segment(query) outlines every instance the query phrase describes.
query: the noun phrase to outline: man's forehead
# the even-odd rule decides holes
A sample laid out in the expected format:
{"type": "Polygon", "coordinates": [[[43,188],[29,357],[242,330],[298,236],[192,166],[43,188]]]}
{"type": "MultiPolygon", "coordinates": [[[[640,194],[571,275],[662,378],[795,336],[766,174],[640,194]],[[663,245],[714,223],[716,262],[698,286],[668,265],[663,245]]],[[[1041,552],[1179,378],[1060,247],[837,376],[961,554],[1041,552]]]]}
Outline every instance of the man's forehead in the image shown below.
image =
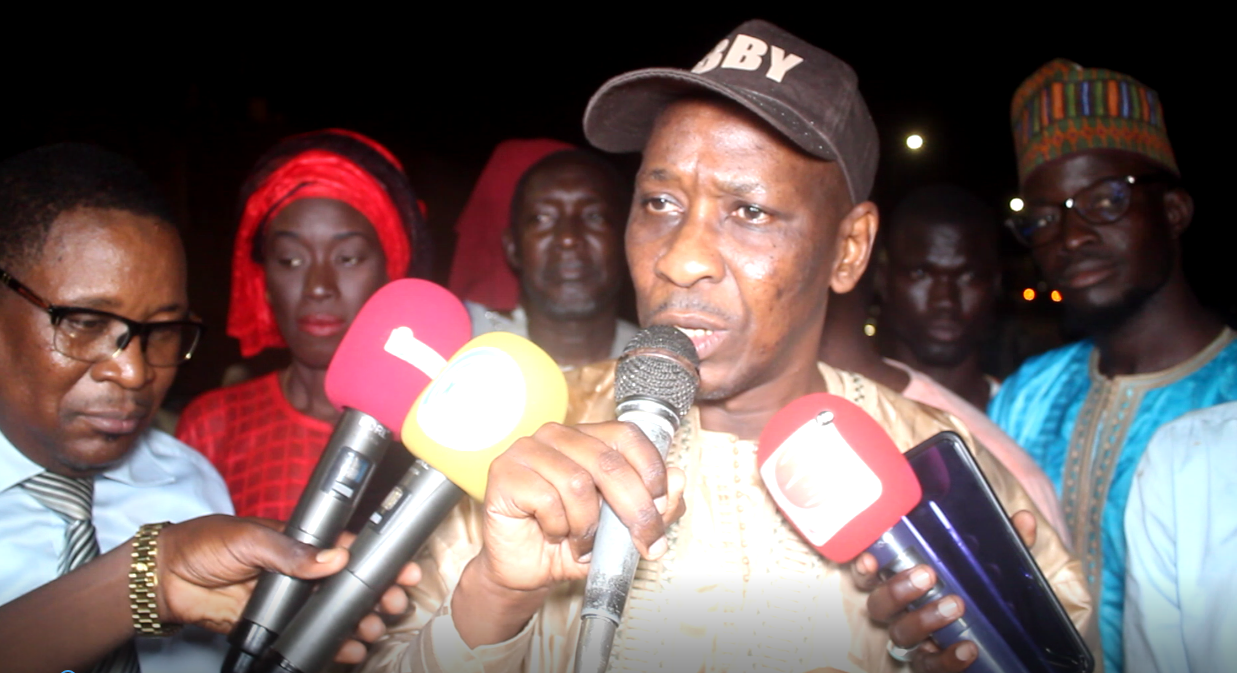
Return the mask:
{"type": "Polygon", "coordinates": [[[646,146],[638,180],[650,182],[672,182],[682,179],[684,171],[694,173],[701,169],[700,163],[707,156],[710,160],[708,177],[712,186],[736,197],[755,198],[776,193],[784,194],[793,193],[803,198],[823,198],[831,202],[850,204],[845,178],[837,163],[809,156],[754,114],[726,100],[692,96],[673,102],[658,116],[646,146]],[[771,165],[770,156],[778,159],[771,165]]]}
{"type": "Polygon", "coordinates": [[[960,260],[968,264],[978,264],[996,260],[995,246],[998,242],[994,225],[992,231],[984,231],[980,223],[969,223],[956,219],[940,217],[910,218],[890,230],[887,246],[891,257],[897,260],[926,260],[952,264],[960,260]]]}
{"type": "Polygon", "coordinates": [[[1079,151],[1040,165],[1029,174],[1024,185],[1024,192],[1029,196],[1035,197],[1041,193],[1063,193],[1067,196],[1096,182],[1111,177],[1137,176],[1165,172],[1165,168],[1137,154],[1120,150],[1095,149],[1079,151]]]}
{"type": "Polygon", "coordinates": [[[526,195],[531,191],[557,187],[569,182],[574,186],[588,187],[600,192],[616,186],[605,169],[593,161],[577,156],[552,157],[531,169],[525,178],[524,191],[526,195]]]}
{"type": "Polygon", "coordinates": [[[523,231],[532,211],[559,207],[567,202],[588,207],[600,207],[613,210],[617,214],[624,213],[628,206],[626,188],[620,182],[621,178],[592,161],[578,159],[537,168],[524,176],[519,189],[513,200],[514,213],[518,214],[514,222],[519,231],[523,231]]]}
{"type": "Polygon", "coordinates": [[[47,297],[48,301],[114,308],[139,292],[151,294],[150,299],[162,299],[166,303],[184,303],[186,275],[184,254],[177,232],[162,220],[121,210],[78,208],[61,214],[53,223],[43,247],[31,260],[24,273],[27,284],[40,286],[35,290],[56,295],[47,297]]]}

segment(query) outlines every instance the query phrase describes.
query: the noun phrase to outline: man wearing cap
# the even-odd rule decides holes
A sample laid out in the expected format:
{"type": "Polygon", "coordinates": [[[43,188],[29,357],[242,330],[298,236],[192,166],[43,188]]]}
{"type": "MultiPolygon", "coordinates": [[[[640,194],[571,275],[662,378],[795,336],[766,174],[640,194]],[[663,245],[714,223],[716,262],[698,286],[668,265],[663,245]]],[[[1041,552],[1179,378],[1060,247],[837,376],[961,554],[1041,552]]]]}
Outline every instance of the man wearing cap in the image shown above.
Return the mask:
{"type": "Polygon", "coordinates": [[[1165,129],[1158,94],[1127,75],[1057,59],[1045,65],[1018,87],[1011,112],[1025,210],[1009,223],[1016,236],[1029,247],[1048,284],[1061,292],[1067,320],[1089,337],[1027,361],[1004,385],[989,407],[991,417],[1040,464],[1058,488],[1073,543],[1084,564],[1090,590],[1097,600],[1106,669],[1111,673],[1122,670],[1122,610],[1127,553],[1122,523],[1132,477],[1149,438],[1158,427],[1190,410],[1237,399],[1237,351],[1232,330],[1198,302],[1182,271],[1180,237],[1192,220],[1193,203],[1182,182],[1165,129]]]}
{"type": "MultiPolygon", "coordinates": [[[[392,629],[366,670],[569,671],[578,639],[582,593],[602,496],[628,528],[642,557],[609,661],[609,671],[673,670],[878,671],[906,669],[907,649],[959,615],[964,606],[947,596],[886,628],[875,619],[889,619],[934,581],[929,570],[913,568],[869,595],[854,584],[846,569],[819,557],[781,516],[756,471],[756,439],[776,411],[805,394],[825,391],[848,398],[878,420],[903,450],[945,428],[971,438],[952,418],[912,402],[862,377],[816,363],[829,289],[845,293],[864,272],[877,224],[876,208],[867,199],[877,163],[877,135],[850,68],[833,56],[767,23],[752,20],[721,41],[692,71],[661,68],[636,71],[610,80],[594,96],[585,114],[586,136],[607,152],[644,150],[625,241],[642,325],[674,325],[690,337],[700,357],[701,388],[663,462],[653,447],[628,423],[598,422],[613,418],[613,363],[572,371],[571,427],[550,424],[516,443],[491,466],[485,503],[466,502],[439,528],[420,560],[424,579],[413,592],[418,615],[392,629]]],[[[1050,526],[1041,522],[1033,551],[1077,620],[1085,620],[1090,610],[1079,570],[1050,526]]],[[[975,455],[1010,510],[1035,508],[1011,476],[980,446],[975,455]]],[[[913,655],[917,664],[958,671],[974,660],[974,645],[965,642],[940,653],[926,645],[913,655]]]]}

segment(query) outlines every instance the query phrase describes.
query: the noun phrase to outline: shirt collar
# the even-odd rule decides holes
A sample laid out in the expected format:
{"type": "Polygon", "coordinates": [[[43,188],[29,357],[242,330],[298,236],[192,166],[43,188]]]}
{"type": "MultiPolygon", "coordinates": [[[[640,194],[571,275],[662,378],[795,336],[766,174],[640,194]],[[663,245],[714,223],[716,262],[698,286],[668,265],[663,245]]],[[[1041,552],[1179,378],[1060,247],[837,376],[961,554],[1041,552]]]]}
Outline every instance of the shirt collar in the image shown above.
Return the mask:
{"type": "Polygon", "coordinates": [[[42,467],[29,459],[19,450],[0,431],[0,492],[6,491],[43,471],[42,467]]]}
{"type": "MultiPolygon", "coordinates": [[[[147,429],[136,441],[128,457],[117,466],[105,472],[101,476],[133,487],[150,487],[166,485],[175,482],[175,476],[163,463],[162,458],[152,450],[150,439],[154,429],[147,429]]],[[[32,461],[19,450],[0,431],[0,492],[5,491],[44,471],[43,467],[32,461]]]]}

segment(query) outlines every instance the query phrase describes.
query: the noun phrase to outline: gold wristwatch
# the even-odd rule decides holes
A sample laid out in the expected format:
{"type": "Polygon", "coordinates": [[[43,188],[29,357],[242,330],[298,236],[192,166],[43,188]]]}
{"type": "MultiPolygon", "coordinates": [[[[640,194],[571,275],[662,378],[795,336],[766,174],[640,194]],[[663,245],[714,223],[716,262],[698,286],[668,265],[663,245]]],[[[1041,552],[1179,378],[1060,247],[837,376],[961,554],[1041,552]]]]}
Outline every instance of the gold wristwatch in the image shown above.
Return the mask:
{"type": "Polygon", "coordinates": [[[176,632],[180,627],[165,625],[159,620],[156,591],[158,585],[157,564],[158,536],[161,529],[170,522],[143,524],[134,538],[131,564],[129,575],[129,596],[131,613],[135,630],[141,635],[166,636],[176,632]]]}

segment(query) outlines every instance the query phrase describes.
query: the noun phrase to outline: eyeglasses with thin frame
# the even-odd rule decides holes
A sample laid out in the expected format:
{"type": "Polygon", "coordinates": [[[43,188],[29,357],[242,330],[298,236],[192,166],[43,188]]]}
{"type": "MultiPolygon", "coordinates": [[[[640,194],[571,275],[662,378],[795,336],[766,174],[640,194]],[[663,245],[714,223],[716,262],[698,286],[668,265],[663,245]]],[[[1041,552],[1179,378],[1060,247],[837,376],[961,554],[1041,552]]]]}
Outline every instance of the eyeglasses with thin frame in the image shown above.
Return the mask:
{"type": "Polygon", "coordinates": [[[51,304],[0,268],[0,281],[20,296],[49,315],[54,332],[53,347],[58,353],[75,360],[92,363],[100,362],[118,356],[136,337],[140,342],[142,351],[147,363],[152,366],[163,367],[177,366],[191,357],[206,326],[193,320],[138,322],[109,312],[87,308],[51,304]]]}
{"type": "Polygon", "coordinates": [[[1066,210],[1073,210],[1086,222],[1097,225],[1109,224],[1118,220],[1129,211],[1134,186],[1173,181],[1174,177],[1161,173],[1137,176],[1131,175],[1105,178],[1091,184],[1059,203],[1029,201],[1022,211],[1006,220],[1006,225],[1020,242],[1029,247],[1039,247],[1055,240],[1060,236],[1066,210]]]}

